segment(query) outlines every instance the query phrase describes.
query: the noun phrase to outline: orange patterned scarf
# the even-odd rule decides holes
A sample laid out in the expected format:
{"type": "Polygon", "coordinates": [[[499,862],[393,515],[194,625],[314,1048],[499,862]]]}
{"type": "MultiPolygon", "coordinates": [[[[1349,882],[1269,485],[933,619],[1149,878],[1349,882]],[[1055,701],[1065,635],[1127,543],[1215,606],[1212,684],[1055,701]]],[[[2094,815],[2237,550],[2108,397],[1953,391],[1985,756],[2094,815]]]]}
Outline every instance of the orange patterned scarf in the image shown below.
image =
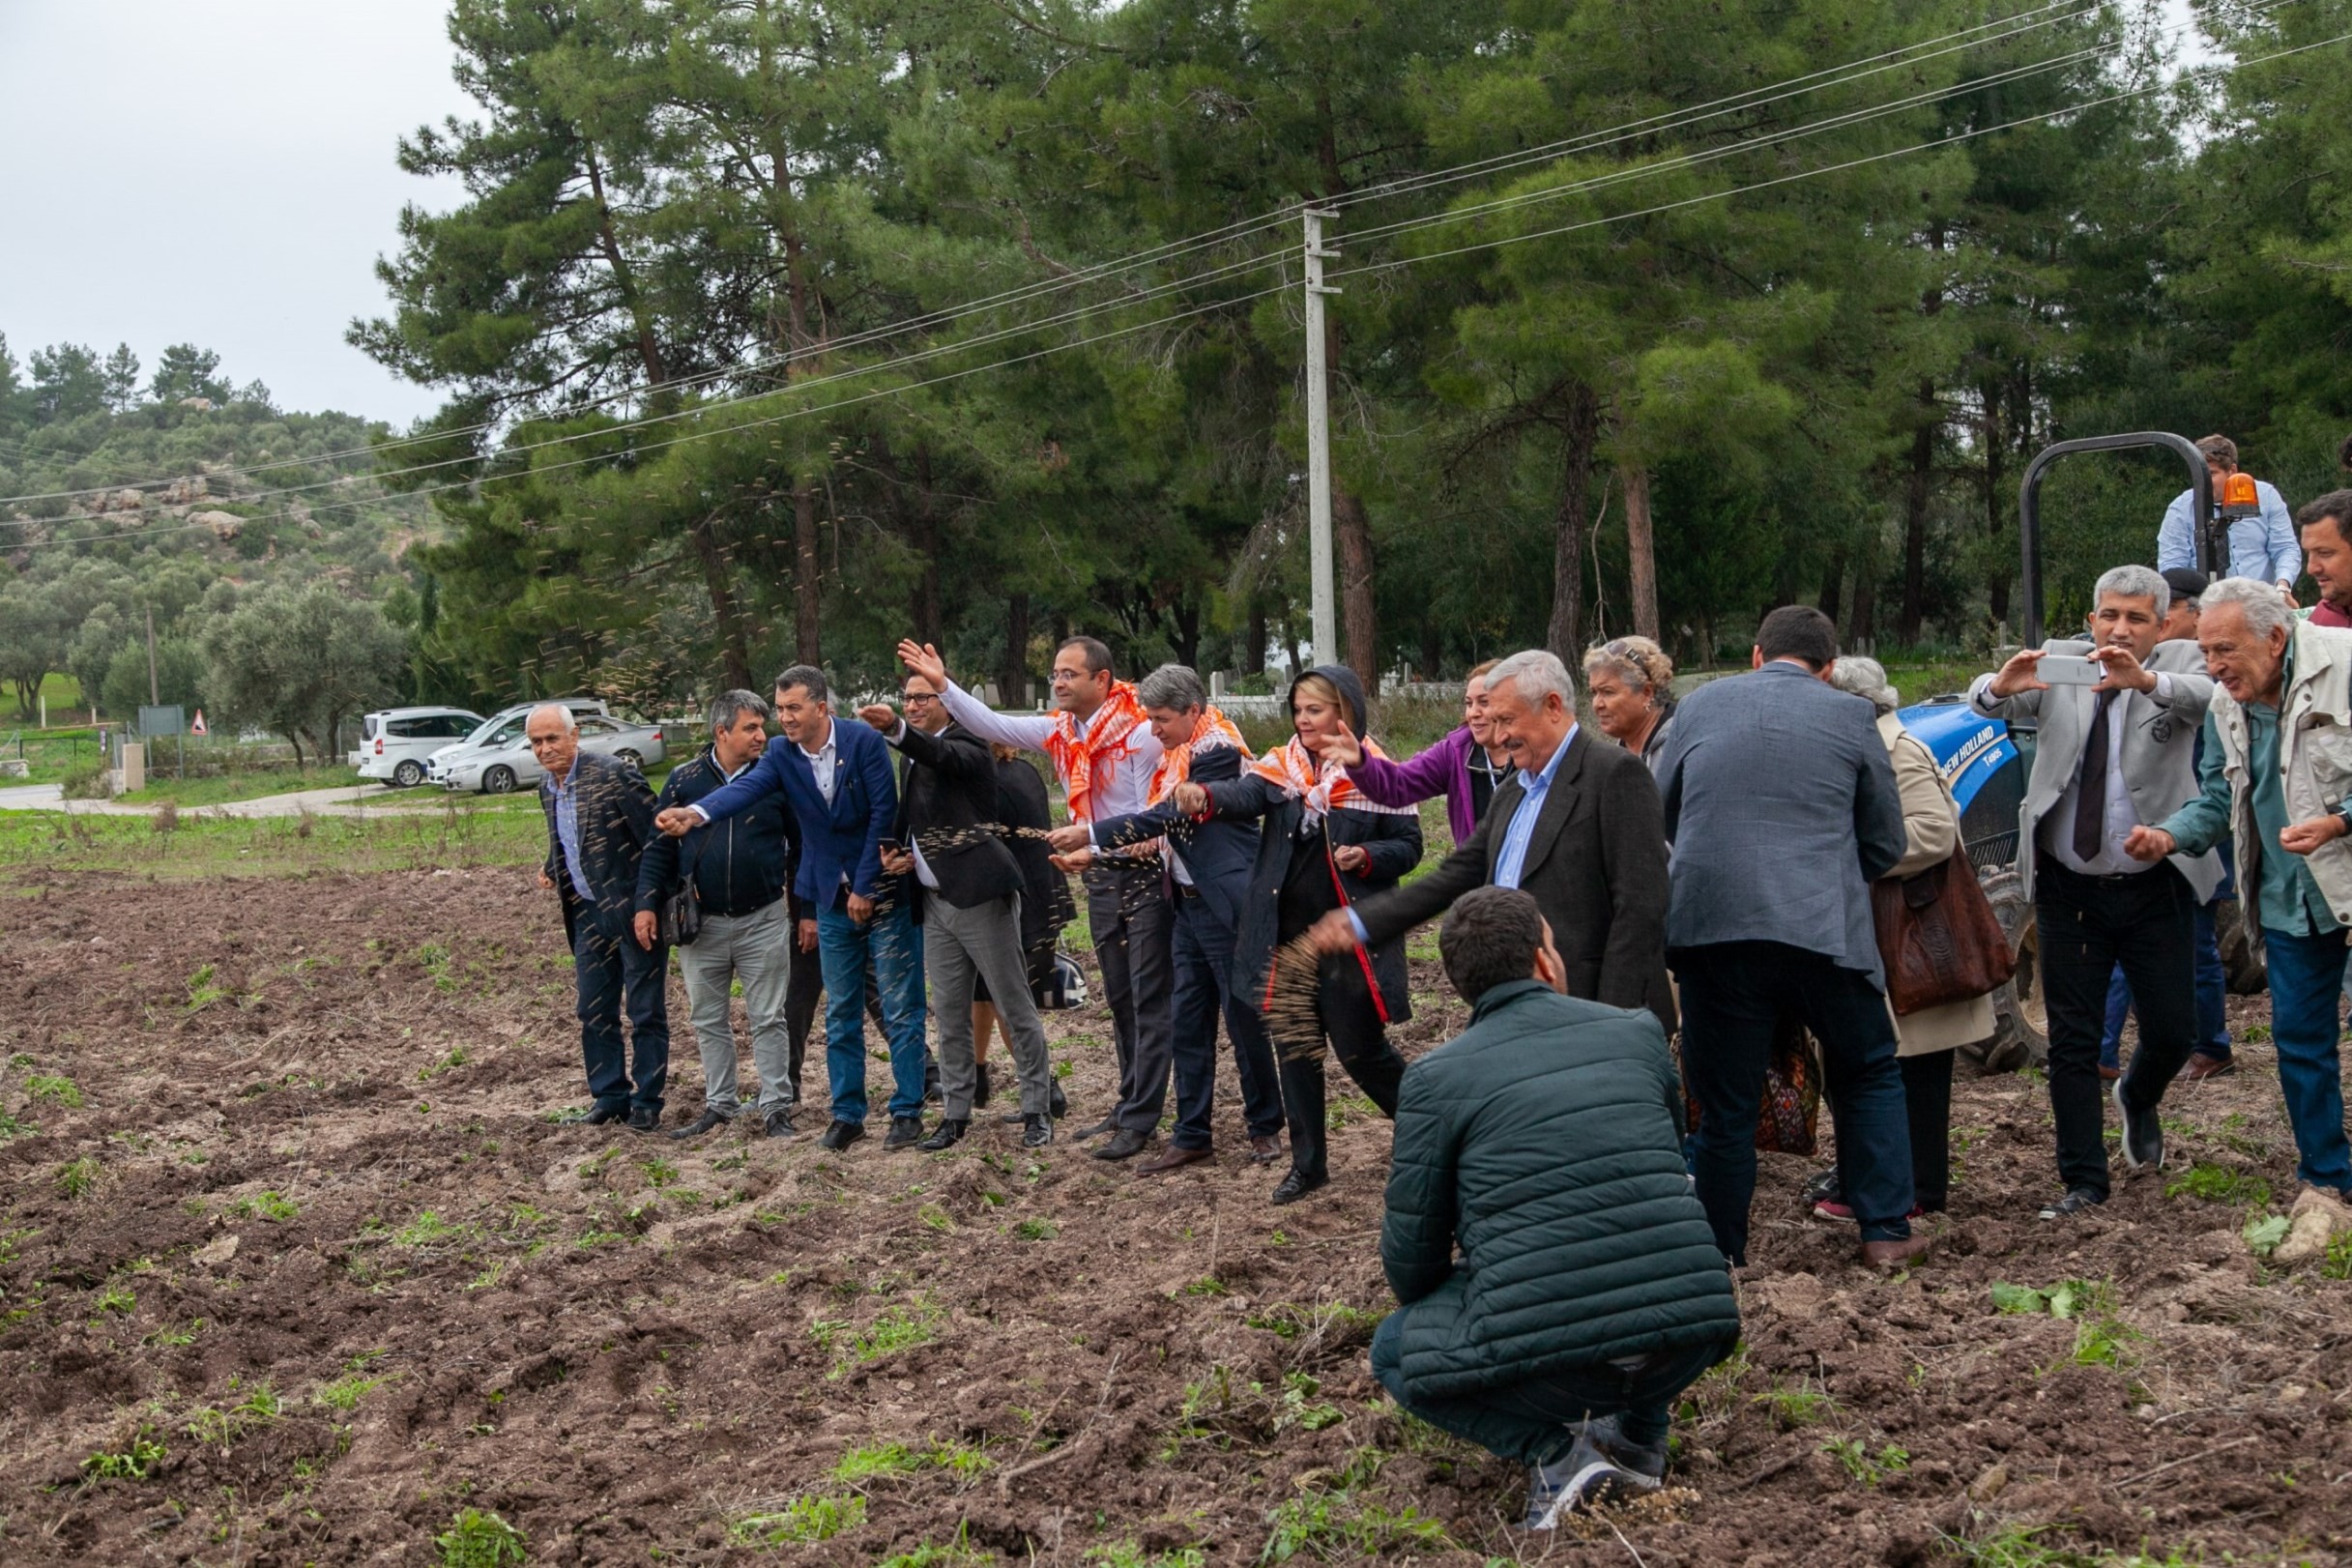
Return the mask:
{"type": "Polygon", "coordinates": [[[1196,752],[1230,747],[1248,755],[1247,742],[1235,726],[1215,707],[1207,707],[1195,727],[1191,740],[1182,745],[1164,751],[1150,784],[1147,805],[1159,805],[1175,787],[1188,779],[1193,757],[1196,752]]]}
{"type": "MultiPolygon", "coordinates": [[[[1294,736],[1282,746],[1270,751],[1252,765],[1252,771],[1302,801],[1306,823],[1311,826],[1328,811],[1346,808],[1385,814],[1413,815],[1414,807],[1389,807],[1375,802],[1358,790],[1343,766],[1321,761],[1294,736]]],[[[1359,741],[1366,756],[1385,759],[1385,753],[1369,738],[1359,741]]]]}
{"type": "Polygon", "coordinates": [[[1097,710],[1086,733],[1080,736],[1077,719],[1066,711],[1056,713],[1056,730],[1046,738],[1043,747],[1054,763],[1064,789],[1071,820],[1075,822],[1092,822],[1092,789],[1098,780],[1107,782],[1114,772],[1118,758],[1125,754],[1127,739],[1146,719],[1132,683],[1115,682],[1104,704],[1097,710]]]}

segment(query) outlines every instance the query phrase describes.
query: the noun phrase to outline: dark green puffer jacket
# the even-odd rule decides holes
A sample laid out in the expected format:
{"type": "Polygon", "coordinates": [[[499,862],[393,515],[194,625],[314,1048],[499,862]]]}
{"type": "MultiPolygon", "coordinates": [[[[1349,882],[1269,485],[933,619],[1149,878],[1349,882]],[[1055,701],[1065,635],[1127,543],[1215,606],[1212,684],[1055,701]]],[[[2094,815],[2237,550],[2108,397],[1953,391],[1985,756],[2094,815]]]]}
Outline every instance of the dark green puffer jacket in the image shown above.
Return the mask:
{"type": "Polygon", "coordinates": [[[1479,1000],[1470,1029],[1406,1071],[1397,1114],[1381,1247],[1386,1277],[1405,1309],[1401,1365],[1408,1390],[1420,1397],[1454,1397],[1567,1367],[1718,1343],[1728,1354],[1740,1330],[1730,1281],[1679,1153],[1680,1089],[1658,1018],[1559,995],[1532,979],[1495,987],[1479,1000]]]}

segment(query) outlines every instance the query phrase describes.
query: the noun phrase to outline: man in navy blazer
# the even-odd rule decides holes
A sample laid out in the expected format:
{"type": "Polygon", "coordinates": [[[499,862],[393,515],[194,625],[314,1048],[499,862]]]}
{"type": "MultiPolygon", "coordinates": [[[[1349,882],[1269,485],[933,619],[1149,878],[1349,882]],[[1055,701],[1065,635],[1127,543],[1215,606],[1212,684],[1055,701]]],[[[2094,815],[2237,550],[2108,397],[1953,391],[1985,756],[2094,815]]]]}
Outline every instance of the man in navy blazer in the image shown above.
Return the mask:
{"type": "MultiPolygon", "coordinates": [[[[1138,1168],[1143,1175],[1162,1174],[1214,1157],[1211,1131],[1218,1017],[1225,1017],[1243,1100],[1244,1122],[1254,1161],[1264,1164],[1280,1155],[1284,1111],[1271,1043],[1260,1014],[1231,973],[1260,834],[1256,819],[1193,821],[1165,800],[1170,763],[1164,760],[1152,793],[1161,799],[1143,812],[1058,828],[1050,840],[1060,852],[1127,848],[1162,838],[1167,850],[1166,895],[1173,901],[1174,1021],[1172,1054],[1178,1115],[1168,1150],[1138,1168]]],[[[1200,784],[1235,780],[1249,758],[1207,706],[1207,692],[1193,669],[1173,663],[1153,670],[1137,684],[1138,696],[1165,759],[1184,759],[1183,777],[1200,784]]],[[[1156,1120],[1169,1074],[1164,1067],[1144,1085],[1145,1101],[1130,1109],[1156,1120]]]]}
{"type": "Polygon", "coordinates": [[[921,1140],[926,1025],[920,939],[911,904],[884,872],[881,856],[898,810],[897,785],[886,742],[871,727],[835,722],[823,671],[796,664],[775,679],[775,711],[787,743],[768,746],[756,767],[691,805],[663,810],[654,825],[674,837],[734,814],[779,791],[784,794],[800,828],[800,856],[793,888],[803,909],[815,911],[826,995],[827,1056],[833,1118],[820,1142],[835,1151],[863,1137],[867,1107],[862,1006],[869,955],[877,973],[894,1082],[886,1147],[910,1147],[921,1140]]]}

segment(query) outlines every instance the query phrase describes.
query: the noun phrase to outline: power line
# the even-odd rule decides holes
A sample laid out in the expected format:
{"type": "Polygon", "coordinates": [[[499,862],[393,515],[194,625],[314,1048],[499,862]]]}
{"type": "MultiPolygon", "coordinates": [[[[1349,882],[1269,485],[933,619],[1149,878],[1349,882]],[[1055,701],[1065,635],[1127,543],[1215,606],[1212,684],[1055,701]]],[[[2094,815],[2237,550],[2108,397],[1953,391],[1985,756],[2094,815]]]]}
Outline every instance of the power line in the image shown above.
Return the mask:
{"type": "MultiPolygon", "coordinates": [[[[2167,85],[2157,83],[1812,169],[1543,230],[1479,241],[1454,248],[1355,267],[1333,276],[1340,277],[1384,272],[1500,247],[1643,218],[1837,173],[2145,96],[2167,85]]],[[[1276,285],[1120,328],[914,382],[707,430],[697,430],[631,450],[635,454],[771,425],[1014,366],[1251,302],[1281,291],[1286,285],[1276,285]]],[[[2196,68],[2191,73],[2250,68],[2352,40],[2352,32],[2250,59],[2196,68]]],[[[99,542],[127,537],[152,537],[210,527],[189,525],[163,530],[133,530],[112,535],[27,541],[27,547],[99,542]]],[[[535,475],[611,461],[607,453],[533,466],[527,473],[535,475]]],[[[409,494],[421,496],[473,487],[475,480],[421,488],[409,494]]],[[[1436,215],[1413,226],[1424,227],[1446,221],[1448,215],[1436,215]]],[[[281,513],[241,522],[265,523],[293,515],[281,513]]],[[[335,508],[367,504],[357,501],[328,505],[335,508]]]]}
{"type": "MultiPolygon", "coordinates": [[[[2045,6],[1773,84],[1524,150],[1406,177],[1334,198],[1345,206],[1382,199],[1556,157],[1627,135],[1680,128],[1732,110],[1757,107],[1961,50],[2000,43],[2043,27],[2098,13],[2096,4],[2071,11],[2080,0],[2054,0],[2045,6]]],[[[978,312],[1061,291],[1262,231],[1285,222],[1300,206],[1293,202],[1270,213],[1011,290],[740,366],[724,367],[651,387],[626,388],[564,412],[573,417],[607,403],[758,373],[919,330],[933,330],[978,312]]],[[[290,467],[312,466],[453,439],[495,428],[498,421],[425,432],[363,448],[212,471],[211,478],[245,477],[290,467]]],[[[107,485],[0,497],[0,505],[61,499],[167,481],[178,475],[118,480],[107,485]]],[[[468,457],[386,471],[377,478],[391,478],[476,460],[468,457]]],[[[770,395],[776,389],[767,389],[661,418],[682,417],[737,401],[770,395]]],[[[331,481],[261,491],[259,499],[329,486],[331,481]]],[[[39,520],[45,522],[86,520],[100,512],[39,520]]]]}

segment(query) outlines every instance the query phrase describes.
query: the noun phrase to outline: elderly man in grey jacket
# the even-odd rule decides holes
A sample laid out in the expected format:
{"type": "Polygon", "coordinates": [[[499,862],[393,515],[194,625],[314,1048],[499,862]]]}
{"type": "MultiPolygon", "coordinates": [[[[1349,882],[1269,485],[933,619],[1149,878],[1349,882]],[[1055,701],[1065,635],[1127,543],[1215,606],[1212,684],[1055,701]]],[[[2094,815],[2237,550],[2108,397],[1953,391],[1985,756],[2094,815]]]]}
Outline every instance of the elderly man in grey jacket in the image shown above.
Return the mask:
{"type": "Polygon", "coordinates": [[[1899,1267],[1927,1250],[1907,1222],[1914,1201],[1905,1106],[1871,910],[1869,884],[1899,861],[1907,844],[1899,792],[1871,703],[1824,683],[1838,653],[1833,624],[1815,609],[1787,605],[1764,617],[1754,653],[1756,674],[1706,683],[1682,701],[1659,771],[1671,856],[1667,954],[1681,987],[1684,1074],[1700,1112],[1692,1167],[1719,1248],[1743,1264],[1756,1170],[1754,1142],[1773,1031],[1784,1010],[1801,1017],[1820,1044],[1835,1125],[1841,1187],[1860,1225],[1865,1263],[1899,1267]]]}
{"type": "Polygon", "coordinates": [[[2121,1152],[2132,1169],[2162,1167],[2159,1101],[2195,1043],[2194,912],[2217,886],[2221,870],[2212,854],[2175,855],[2153,863],[2134,858],[2126,847],[2135,829],[2163,822],[2197,793],[2193,749],[2214,687],[2183,642],[2160,643],[2171,588],[2157,570],[2137,565],[2113,567],[2095,584],[2089,641],[2060,640],[2021,652],[1970,688],[1977,711],[1997,717],[2034,716],[2040,727],[2033,769],[2020,810],[2018,863],[2026,893],[2034,903],[2049,1035],[2048,1084],[2063,1193],[2041,1208],[2043,1220],[2068,1219],[2105,1201],[2110,1191],[2103,1123],[2099,1051],[2110,976],[2120,964],[2137,1007],[2141,1046],[2112,1090],[2122,1126],[2121,1152]],[[2048,679],[2070,664],[2074,674],[2097,673],[2096,683],[2048,679]]]}

